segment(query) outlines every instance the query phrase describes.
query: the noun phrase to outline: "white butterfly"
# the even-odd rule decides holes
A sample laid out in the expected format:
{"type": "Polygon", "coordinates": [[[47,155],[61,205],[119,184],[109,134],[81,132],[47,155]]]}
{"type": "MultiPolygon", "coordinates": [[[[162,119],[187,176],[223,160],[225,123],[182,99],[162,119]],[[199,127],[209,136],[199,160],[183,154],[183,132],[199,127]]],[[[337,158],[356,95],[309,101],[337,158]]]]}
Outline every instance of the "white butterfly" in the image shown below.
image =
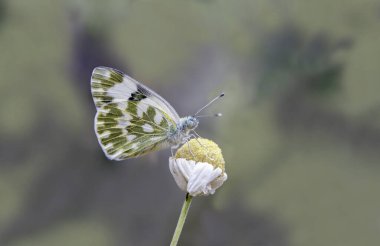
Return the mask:
{"type": "Polygon", "coordinates": [[[104,67],[98,67],[93,70],[91,81],[91,91],[97,110],[95,118],[95,131],[99,142],[106,156],[112,160],[123,160],[128,158],[137,157],[155,150],[170,146],[176,148],[190,139],[192,135],[190,134],[199,124],[198,113],[216,100],[224,95],[223,93],[203,107],[194,115],[180,118],[172,106],[164,99],[152,90],[119,71],[115,69],[104,67]]]}

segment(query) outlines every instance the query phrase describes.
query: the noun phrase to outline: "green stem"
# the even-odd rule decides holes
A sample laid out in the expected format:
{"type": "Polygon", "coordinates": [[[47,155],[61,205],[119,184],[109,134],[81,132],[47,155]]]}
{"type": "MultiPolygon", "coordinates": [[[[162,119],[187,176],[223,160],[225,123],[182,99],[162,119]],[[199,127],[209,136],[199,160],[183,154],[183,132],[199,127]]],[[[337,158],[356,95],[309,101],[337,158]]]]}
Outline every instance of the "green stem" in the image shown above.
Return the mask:
{"type": "Polygon", "coordinates": [[[171,242],[170,246],[176,246],[177,244],[182,231],[183,226],[185,222],[188,211],[192,200],[192,196],[190,196],[187,192],[186,197],[184,203],[182,207],[181,213],[179,217],[175,231],[171,242]]]}

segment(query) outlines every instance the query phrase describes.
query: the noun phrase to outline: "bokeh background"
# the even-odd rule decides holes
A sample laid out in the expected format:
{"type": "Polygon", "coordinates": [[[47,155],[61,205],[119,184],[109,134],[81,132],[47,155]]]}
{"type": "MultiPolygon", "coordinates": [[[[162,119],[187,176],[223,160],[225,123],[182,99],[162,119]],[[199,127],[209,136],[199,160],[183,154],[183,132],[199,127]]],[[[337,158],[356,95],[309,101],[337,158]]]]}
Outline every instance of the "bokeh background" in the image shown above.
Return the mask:
{"type": "Polygon", "coordinates": [[[227,96],[207,111],[211,113],[222,112],[224,117],[203,119],[197,132],[217,142],[223,150],[229,179],[213,197],[194,199],[179,245],[326,246],[379,245],[380,239],[380,46],[380,1],[370,0],[271,1],[265,0],[172,0],[168,1],[136,0],[91,1],[87,0],[49,1],[0,0],[0,246],[91,245],[169,245],[185,194],[178,189],[168,169],[169,150],[160,151],[141,158],[119,162],[107,161],[98,145],[93,129],[95,110],[90,93],[89,80],[93,67],[103,65],[118,68],[152,88],[164,97],[183,115],[192,114],[222,90],[227,96]]]}

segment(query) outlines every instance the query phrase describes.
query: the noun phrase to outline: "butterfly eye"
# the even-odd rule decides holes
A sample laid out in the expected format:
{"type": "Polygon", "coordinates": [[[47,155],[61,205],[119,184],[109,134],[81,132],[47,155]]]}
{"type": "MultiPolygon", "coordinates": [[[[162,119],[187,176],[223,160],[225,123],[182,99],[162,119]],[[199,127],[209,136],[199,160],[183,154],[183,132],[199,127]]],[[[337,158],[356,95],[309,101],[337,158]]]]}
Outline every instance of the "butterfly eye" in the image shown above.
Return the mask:
{"type": "Polygon", "coordinates": [[[196,127],[197,127],[198,123],[198,120],[196,118],[192,117],[190,117],[188,121],[188,127],[192,129],[196,127]]]}

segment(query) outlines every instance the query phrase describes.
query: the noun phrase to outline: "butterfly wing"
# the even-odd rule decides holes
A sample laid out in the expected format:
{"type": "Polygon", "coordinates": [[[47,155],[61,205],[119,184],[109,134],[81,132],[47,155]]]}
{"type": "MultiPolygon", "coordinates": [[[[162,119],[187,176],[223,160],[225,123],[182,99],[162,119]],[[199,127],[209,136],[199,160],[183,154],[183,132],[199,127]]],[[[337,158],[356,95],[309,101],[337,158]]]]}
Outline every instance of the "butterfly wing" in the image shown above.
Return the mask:
{"type": "Polygon", "coordinates": [[[97,108],[97,113],[95,117],[95,131],[102,149],[108,158],[112,160],[122,160],[143,155],[167,145],[167,136],[170,129],[175,128],[179,120],[179,116],[169,103],[152,90],[119,71],[111,68],[102,67],[98,67],[93,70],[91,81],[91,89],[95,104],[97,108]]]}
{"type": "Polygon", "coordinates": [[[91,89],[96,107],[98,108],[105,104],[112,102],[126,102],[130,100],[138,101],[139,100],[160,109],[166,113],[169,117],[178,122],[180,118],[172,106],[163,98],[155,92],[122,72],[112,68],[104,67],[96,67],[93,71],[91,79],[91,89]]]}

